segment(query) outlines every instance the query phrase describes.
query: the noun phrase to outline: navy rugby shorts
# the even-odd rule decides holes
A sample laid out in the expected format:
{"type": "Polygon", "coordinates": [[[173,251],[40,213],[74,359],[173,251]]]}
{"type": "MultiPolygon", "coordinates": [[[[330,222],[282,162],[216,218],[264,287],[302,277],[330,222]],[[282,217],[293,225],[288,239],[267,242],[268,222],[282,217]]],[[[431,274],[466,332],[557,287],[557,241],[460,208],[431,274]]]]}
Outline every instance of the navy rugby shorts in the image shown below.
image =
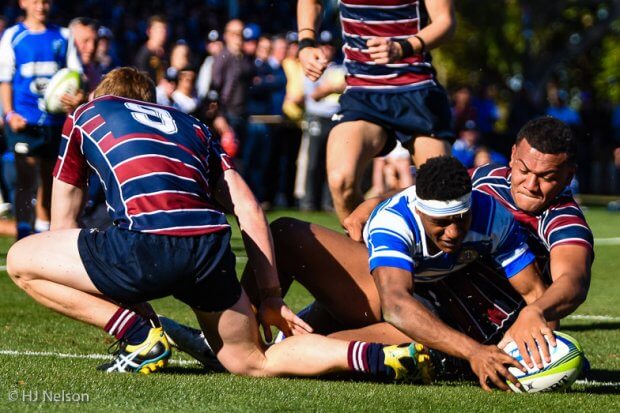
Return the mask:
{"type": "Polygon", "coordinates": [[[453,143],[454,139],[454,133],[452,129],[451,111],[445,90],[439,84],[410,90],[399,88],[384,90],[365,90],[355,89],[347,90],[340,98],[341,110],[332,118],[339,123],[363,120],[379,125],[388,132],[388,141],[379,156],[387,155],[395,146],[397,138],[405,148],[413,138],[420,136],[430,136],[453,143]]]}
{"type": "Polygon", "coordinates": [[[7,147],[16,154],[28,156],[37,156],[46,159],[55,160],[58,155],[62,132],[62,125],[56,126],[41,126],[28,124],[25,129],[15,132],[6,124],[5,131],[7,142],[7,147]]]}
{"type": "Polygon", "coordinates": [[[81,259],[92,282],[103,295],[121,304],[131,305],[171,295],[193,308],[203,311],[223,311],[236,303],[241,295],[241,286],[236,276],[235,265],[236,259],[230,247],[230,229],[200,236],[184,237],[150,234],[127,230],[114,226],[104,231],[84,229],[80,232],[78,239],[78,248],[81,259]]]}

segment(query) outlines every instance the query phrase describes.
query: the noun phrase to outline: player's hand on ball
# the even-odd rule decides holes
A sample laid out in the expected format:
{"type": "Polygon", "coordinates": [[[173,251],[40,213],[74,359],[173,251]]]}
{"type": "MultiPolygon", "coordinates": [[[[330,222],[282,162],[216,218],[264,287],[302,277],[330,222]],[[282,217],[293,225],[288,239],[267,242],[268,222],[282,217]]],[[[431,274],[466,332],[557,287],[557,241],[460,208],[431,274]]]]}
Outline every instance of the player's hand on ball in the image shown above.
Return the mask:
{"type": "Polygon", "coordinates": [[[504,337],[498,345],[502,349],[510,340],[514,341],[517,345],[524,362],[531,368],[535,366],[539,368],[543,368],[543,358],[548,364],[551,360],[549,348],[549,344],[556,347],[556,340],[552,330],[548,325],[541,311],[533,306],[526,306],[519,314],[518,318],[506,333],[504,337]],[[545,339],[545,335],[548,338],[549,342],[545,339]]]}
{"type": "Polygon", "coordinates": [[[263,328],[266,342],[272,342],[271,326],[275,326],[287,336],[311,333],[313,332],[313,328],[295,314],[284,302],[282,298],[273,296],[263,299],[258,312],[258,318],[260,323],[263,328]]]}
{"type": "Polygon", "coordinates": [[[299,52],[299,59],[303,69],[304,73],[310,80],[314,81],[318,80],[326,68],[328,62],[323,52],[319,48],[313,47],[306,47],[299,52]]]}
{"type": "Polygon", "coordinates": [[[521,385],[516,377],[508,371],[508,366],[516,367],[520,370],[525,371],[524,367],[515,359],[496,346],[492,345],[479,345],[468,358],[472,370],[476,375],[482,388],[486,391],[491,393],[491,388],[489,384],[492,383],[498,388],[505,391],[510,390],[505,381],[506,379],[513,383],[515,386],[520,387],[521,385]]]}
{"type": "Polygon", "coordinates": [[[400,60],[402,56],[402,52],[401,47],[398,43],[394,42],[389,38],[376,37],[370,39],[367,41],[368,53],[373,61],[378,64],[385,64],[394,62],[400,60]]]}

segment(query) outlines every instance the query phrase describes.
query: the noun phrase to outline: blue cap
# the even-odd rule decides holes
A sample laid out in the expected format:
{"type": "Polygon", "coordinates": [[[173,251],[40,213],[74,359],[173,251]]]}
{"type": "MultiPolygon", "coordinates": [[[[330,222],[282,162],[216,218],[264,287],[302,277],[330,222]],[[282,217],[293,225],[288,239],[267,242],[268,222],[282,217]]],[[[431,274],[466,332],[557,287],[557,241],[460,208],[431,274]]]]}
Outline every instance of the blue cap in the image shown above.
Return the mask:
{"type": "Polygon", "coordinates": [[[111,30],[107,27],[103,26],[100,26],[97,32],[98,39],[99,38],[109,38],[109,39],[113,38],[113,34],[111,30]]]}
{"type": "Polygon", "coordinates": [[[243,36],[244,40],[256,40],[260,37],[261,33],[261,29],[260,28],[257,24],[253,23],[248,23],[243,30],[243,36]]]}
{"type": "Polygon", "coordinates": [[[326,30],[322,31],[321,31],[318,37],[318,43],[321,44],[332,44],[333,40],[333,36],[331,32],[326,30]]]}
{"type": "Polygon", "coordinates": [[[219,38],[219,32],[216,30],[212,30],[208,32],[207,39],[211,42],[217,41],[219,38]]]}
{"type": "Polygon", "coordinates": [[[290,31],[286,33],[286,39],[288,43],[293,43],[298,42],[298,33],[294,31],[290,31]]]}

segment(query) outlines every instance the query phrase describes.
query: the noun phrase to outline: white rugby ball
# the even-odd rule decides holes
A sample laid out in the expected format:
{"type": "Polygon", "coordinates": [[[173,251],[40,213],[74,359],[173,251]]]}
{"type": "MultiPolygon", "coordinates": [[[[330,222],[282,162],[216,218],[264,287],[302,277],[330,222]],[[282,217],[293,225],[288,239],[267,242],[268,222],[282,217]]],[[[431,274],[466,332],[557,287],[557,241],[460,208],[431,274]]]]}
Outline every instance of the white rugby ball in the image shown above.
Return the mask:
{"type": "Polygon", "coordinates": [[[64,94],[74,95],[79,90],[81,81],[79,72],[67,68],[63,68],[58,71],[50,80],[46,88],[44,95],[44,99],[46,111],[50,113],[56,114],[65,112],[60,100],[64,94]]]}
{"type": "Polygon", "coordinates": [[[524,392],[531,393],[545,391],[555,391],[565,389],[572,385],[579,375],[584,364],[584,357],[582,348],[576,340],[566,334],[559,332],[554,332],[557,345],[554,347],[549,344],[550,356],[551,360],[549,364],[543,360],[543,368],[539,369],[538,367],[530,368],[525,364],[516,344],[514,341],[510,342],[504,347],[504,351],[510,355],[518,361],[528,370],[526,374],[514,367],[510,367],[509,370],[521,383],[522,387],[518,388],[509,381],[506,382],[514,392],[520,393],[524,392]]]}

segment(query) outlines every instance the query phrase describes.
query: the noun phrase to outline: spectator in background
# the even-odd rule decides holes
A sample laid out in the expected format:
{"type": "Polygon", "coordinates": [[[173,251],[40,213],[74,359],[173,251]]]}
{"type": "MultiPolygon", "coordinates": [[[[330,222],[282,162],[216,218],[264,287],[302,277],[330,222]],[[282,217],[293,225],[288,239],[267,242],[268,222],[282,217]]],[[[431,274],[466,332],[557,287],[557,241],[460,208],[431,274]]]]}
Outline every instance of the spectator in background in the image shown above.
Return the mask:
{"type": "MultiPolygon", "coordinates": [[[[296,171],[296,161],[300,145],[302,132],[299,124],[289,119],[285,119],[282,123],[274,128],[274,162],[272,170],[276,174],[273,180],[268,181],[276,184],[275,191],[275,197],[268,196],[268,199],[272,199],[274,204],[278,206],[291,207],[295,204],[294,190],[296,171]]],[[[271,67],[278,86],[271,95],[274,114],[284,117],[283,109],[287,94],[287,87],[289,80],[288,74],[284,71],[283,63],[287,56],[288,42],[284,36],[277,36],[272,39],[272,51],[269,61],[271,67]]]]}
{"type": "Polygon", "coordinates": [[[249,62],[244,57],[242,50],[243,41],[242,34],[244,26],[242,21],[236,19],[228,22],[225,28],[224,37],[225,49],[216,56],[213,64],[212,81],[212,89],[218,93],[218,103],[219,107],[218,114],[212,124],[221,137],[220,141],[223,148],[230,156],[234,157],[238,154],[239,148],[245,137],[247,126],[247,95],[250,84],[252,69],[249,62]]]}
{"type": "Polygon", "coordinates": [[[467,168],[478,167],[490,163],[504,166],[508,164],[508,160],[501,154],[485,146],[481,146],[481,133],[475,121],[469,119],[465,124],[458,138],[452,146],[452,155],[456,158],[467,168]]]}
{"type": "Polygon", "coordinates": [[[99,65],[102,75],[104,75],[120,65],[118,58],[112,49],[113,35],[112,31],[107,27],[101,26],[98,31],[98,38],[96,54],[96,60],[99,65]]]}
{"type": "Polygon", "coordinates": [[[265,36],[261,36],[258,40],[255,56],[253,60],[253,76],[248,98],[248,111],[249,117],[247,141],[243,149],[243,156],[245,171],[245,179],[260,203],[266,207],[268,188],[273,186],[273,182],[268,182],[269,168],[273,166],[270,162],[274,143],[272,133],[273,126],[261,119],[260,115],[273,115],[277,113],[272,104],[271,94],[278,88],[282,89],[286,82],[285,78],[273,76],[273,70],[269,63],[269,59],[271,52],[271,40],[265,36]]]}
{"type": "Polygon", "coordinates": [[[472,99],[472,105],[475,110],[476,115],[475,120],[483,142],[488,143],[492,137],[495,129],[495,124],[500,118],[500,114],[499,107],[495,100],[497,92],[497,87],[494,85],[485,85],[487,84],[481,86],[479,91],[476,96],[472,99]]]}
{"type": "Polygon", "coordinates": [[[183,40],[178,40],[174,45],[170,53],[169,66],[167,69],[167,73],[169,77],[176,77],[180,71],[187,67],[191,66],[192,60],[191,51],[187,43],[183,40]]]}
{"type": "Polygon", "coordinates": [[[254,23],[248,23],[243,30],[243,45],[242,47],[243,53],[251,62],[256,54],[258,41],[261,35],[261,31],[260,26],[254,23]]]}
{"type": "Polygon", "coordinates": [[[332,34],[328,31],[322,31],[318,37],[319,46],[328,62],[326,70],[318,80],[314,82],[307,78],[304,79],[306,136],[308,141],[307,146],[307,171],[305,175],[304,195],[300,201],[300,209],[309,211],[333,209],[326,178],[326,148],[328,135],[335,124],[331,117],[339,111],[340,107],[338,100],[345,87],[345,71],[343,66],[338,64],[334,61],[335,51],[332,34]]]}
{"type": "Polygon", "coordinates": [[[4,111],[5,129],[8,148],[14,151],[17,174],[15,201],[15,212],[17,224],[17,237],[22,238],[34,232],[49,230],[52,178],[52,172],[58,153],[65,114],[51,114],[41,109],[44,90],[51,77],[60,69],[71,63],[73,69],[79,69],[79,64],[74,56],[69,55],[69,30],[47,23],[52,1],[22,0],[19,5],[26,13],[23,21],[5,30],[0,45],[0,95],[4,111]],[[37,202],[32,202],[36,196],[37,202]]]}
{"type": "Polygon", "coordinates": [[[135,66],[139,69],[147,72],[156,85],[164,78],[168,65],[168,58],[166,50],[166,45],[168,33],[168,23],[166,17],[159,15],[154,15],[149,18],[146,32],[148,40],[138,51],[135,58],[135,66]]]}
{"type": "MultiPolygon", "coordinates": [[[[199,71],[196,83],[197,95],[201,102],[204,102],[211,88],[212,74],[213,63],[217,55],[222,52],[224,45],[219,38],[219,33],[215,30],[211,30],[208,35],[205,47],[207,54],[199,70],[199,71]]],[[[213,101],[217,99],[209,99],[213,101]]]]}
{"type": "Polygon", "coordinates": [[[480,132],[475,121],[473,120],[468,120],[461,129],[457,139],[452,146],[452,155],[456,158],[467,168],[471,168],[474,163],[475,153],[479,144],[480,136],[480,132]]]}
{"type": "Polygon", "coordinates": [[[78,57],[82,67],[82,88],[74,95],[65,94],[61,99],[67,113],[71,113],[81,104],[87,101],[88,94],[94,90],[101,80],[102,76],[101,70],[95,58],[95,54],[97,46],[99,23],[94,19],[83,17],[78,17],[71,20],[69,27],[71,38],[76,49],[78,57]]]}
{"type": "Polygon", "coordinates": [[[477,116],[476,111],[472,103],[471,89],[467,86],[464,86],[457,89],[454,93],[452,97],[453,102],[452,111],[454,122],[454,131],[458,137],[468,121],[475,120],[477,116]]]}
{"type": "Polygon", "coordinates": [[[195,115],[198,107],[198,100],[195,93],[195,86],[196,72],[194,68],[190,66],[188,66],[178,71],[177,76],[177,85],[175,90],[172,94],[173,107],[187,114],[195,115]]]}
{"type": "Polygon", "coordinates": [[[290,32],[285,36],[288,44],[287,55],[282,64],[287,79],[286,92],[283,108],[283,112],[288,119],[293,122],[299,123],[303,119],[304,89],[304,79],[303,68],[298,58],[298,37],[296,32],[290,32]]]}

